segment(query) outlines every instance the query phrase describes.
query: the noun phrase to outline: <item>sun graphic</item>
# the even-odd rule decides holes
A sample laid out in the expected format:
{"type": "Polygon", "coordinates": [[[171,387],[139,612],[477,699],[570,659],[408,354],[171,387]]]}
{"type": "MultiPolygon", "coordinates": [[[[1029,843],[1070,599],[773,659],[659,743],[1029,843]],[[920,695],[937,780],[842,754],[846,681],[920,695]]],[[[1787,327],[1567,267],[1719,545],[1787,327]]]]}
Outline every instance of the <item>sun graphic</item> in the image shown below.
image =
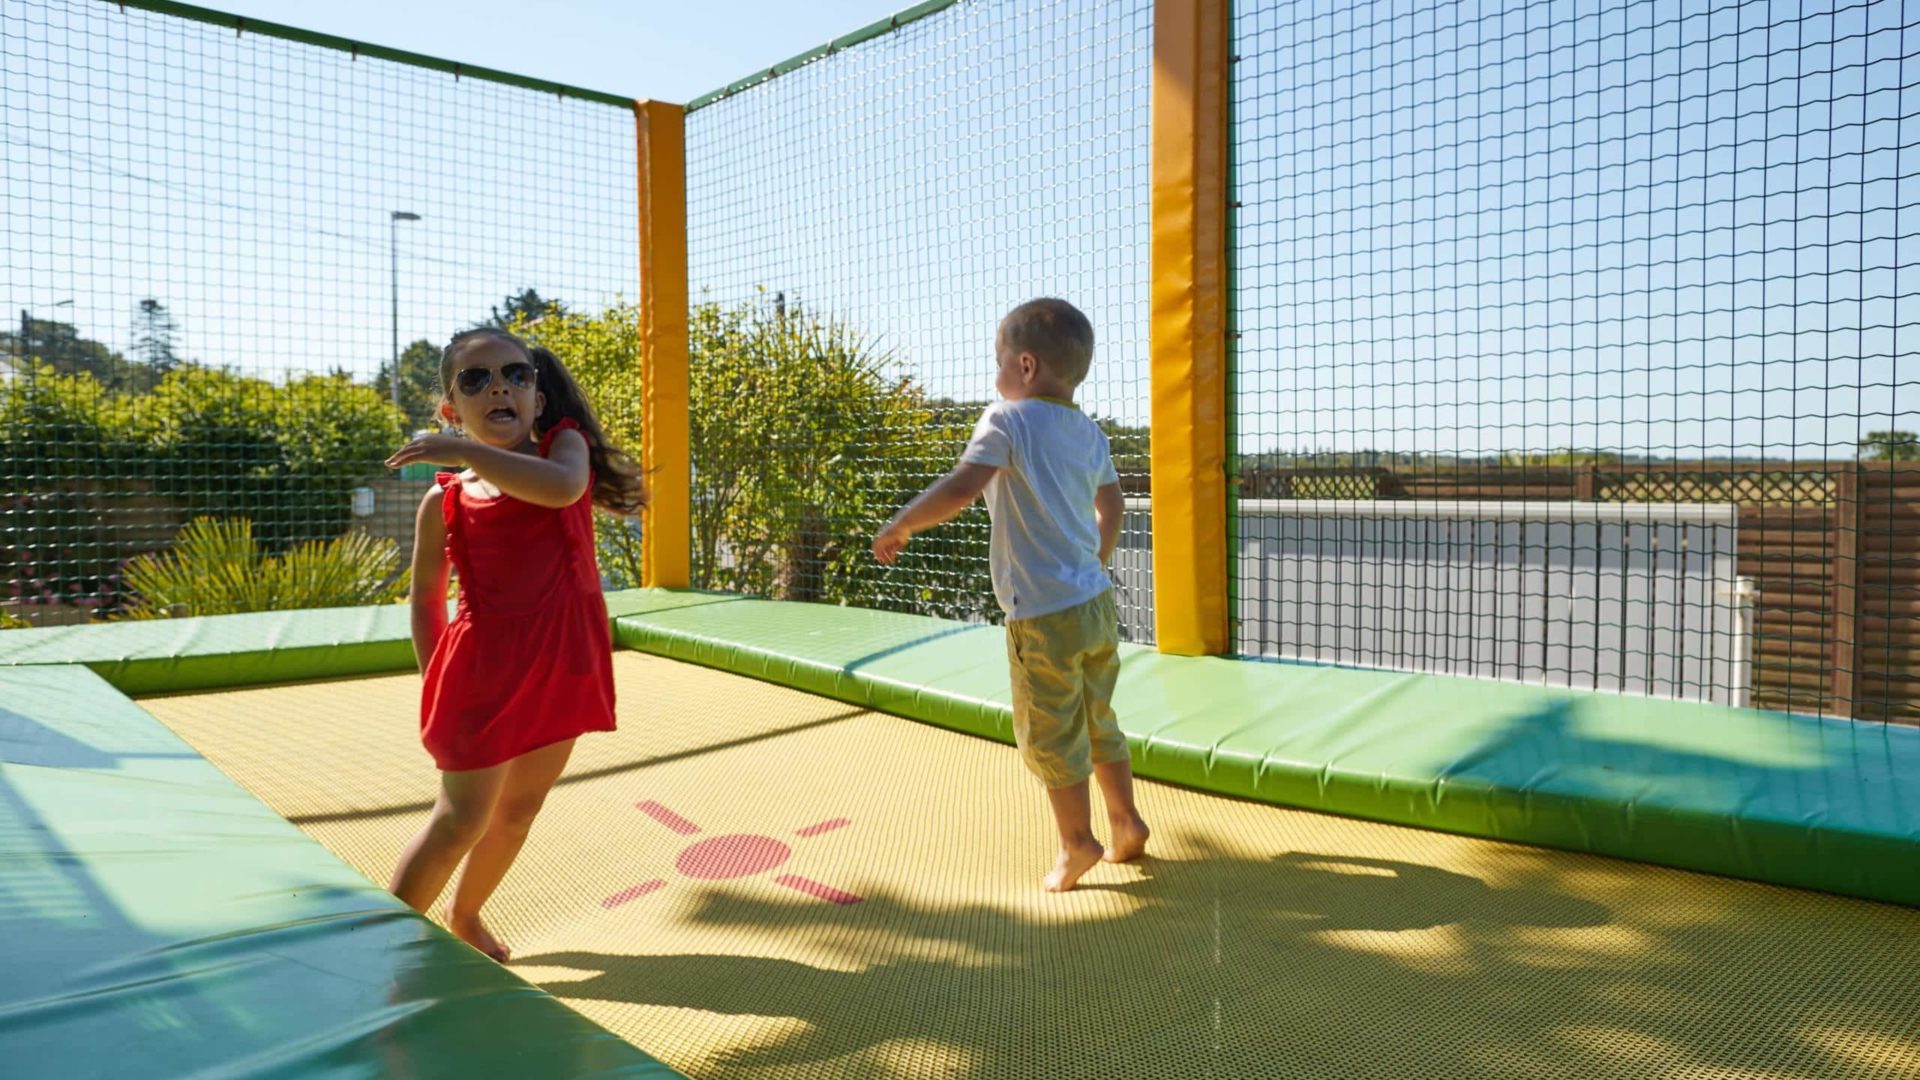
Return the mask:
{"type": "MultiPolygon", "coordinates": [[[[738,833],[711,837],[694,843],[683,849],[674,861],[679,874],[694,880],[728,880],[756,875],[778,868],[792,855],[790,846],[777,838],[752,834],[738,833]]],[[[798,875],[782,874],[773,877],[774,883],[834,904],[859,904],[863,898],[798,875]]],[[[634,807],[672,831],[683,836],[699,835],[702,829],[658,802],[644,799],[634,807]]],[[[663,879],[656,878],[624,889],[602,900],[602,907],[611,909],[654,892],[669,884],[663,879]]],[[[796,830],[795,836],[808,840],[851,824],[847,818],[834,818],[796,830]]]]}

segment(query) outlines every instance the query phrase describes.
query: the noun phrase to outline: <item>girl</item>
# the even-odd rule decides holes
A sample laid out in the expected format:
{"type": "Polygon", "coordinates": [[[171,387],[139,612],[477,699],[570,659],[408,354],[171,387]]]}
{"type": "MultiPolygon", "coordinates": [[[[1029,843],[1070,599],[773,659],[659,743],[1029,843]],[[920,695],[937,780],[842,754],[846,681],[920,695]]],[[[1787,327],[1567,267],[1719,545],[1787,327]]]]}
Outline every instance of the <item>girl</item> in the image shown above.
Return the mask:
{"type": "Polygon", "coordinates": [[[389,888],[417,911],[431,907],[464,857],[466,862],[449,910],[448,928],[482,952],[504,963],[510,952],[482,924],[479,911],[506,874],[580,733],[615,729],[610,630],[595,557],[592,504],[623,515],[638,512],[646,499],[636,463],[609,443],[579,387],[554,355],[502,330],[483,328],[457,333],[441,355],[442,419],[465,434],[417,438],[386,461],[391,469],[422,461],[466,470],[441,473],[419,506],[412,569],[412,623],[415,654],[425,676],[421,722],[423,743],[441,771],[441,789],[427,826],[405,847],[389,888]],[[450,561],[461,587],[457,612],[449,624],[445,604],[450,561]]]}

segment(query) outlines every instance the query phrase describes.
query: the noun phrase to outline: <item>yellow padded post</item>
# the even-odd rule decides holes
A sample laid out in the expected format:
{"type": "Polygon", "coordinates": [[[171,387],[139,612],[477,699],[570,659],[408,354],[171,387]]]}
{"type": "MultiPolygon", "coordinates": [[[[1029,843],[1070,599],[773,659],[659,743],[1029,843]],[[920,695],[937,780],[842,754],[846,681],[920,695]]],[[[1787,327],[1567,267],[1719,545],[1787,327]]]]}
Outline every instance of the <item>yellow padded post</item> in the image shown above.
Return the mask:
{"type": "Polygon", "coordinates": [[[643,411],[642,456],[651,498],[642,518],[642,560],[644,586],[682,588],[690,584],[690,497],[688,301],[684,132],[684,107],[660,102],[635,102],[638,153],[641,379],[643,411]]]}
{"type": "Polygon", "coordinates": [[[1229,0],[1156,0],[1153,49],[1151,216],[1151,460],[1156,640],[1161,652],[1185,655],[1219,654],[1229,650],[1227,474],[1227,227],[1229,0]]]}

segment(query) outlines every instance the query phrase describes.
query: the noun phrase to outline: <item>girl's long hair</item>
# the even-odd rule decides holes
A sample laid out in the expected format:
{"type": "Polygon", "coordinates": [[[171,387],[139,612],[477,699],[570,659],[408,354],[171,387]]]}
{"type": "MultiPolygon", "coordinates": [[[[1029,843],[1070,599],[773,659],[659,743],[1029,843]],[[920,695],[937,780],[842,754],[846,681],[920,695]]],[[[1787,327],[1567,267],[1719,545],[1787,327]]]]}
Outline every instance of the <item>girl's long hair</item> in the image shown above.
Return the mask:
{"type": "Polygon", "coordinates": [[[648,504],[640,464],[610,442],[579,385],[554,353],[542,347],[532,346],[506,330],[493,327],[481,327],[458,332],[440,354],[440,378],[444,393],[451,397],[453,390],[453,368],[456,357],[466,346],[481,339],[510,343],[528,357],[536,371],[536,390],[545,397],[544,407],[536,420],[536,432],[552,431],[564,418],[576,422],[588,445],[593,479],[593,504],[619,515],[635,515],[648,504]]]}

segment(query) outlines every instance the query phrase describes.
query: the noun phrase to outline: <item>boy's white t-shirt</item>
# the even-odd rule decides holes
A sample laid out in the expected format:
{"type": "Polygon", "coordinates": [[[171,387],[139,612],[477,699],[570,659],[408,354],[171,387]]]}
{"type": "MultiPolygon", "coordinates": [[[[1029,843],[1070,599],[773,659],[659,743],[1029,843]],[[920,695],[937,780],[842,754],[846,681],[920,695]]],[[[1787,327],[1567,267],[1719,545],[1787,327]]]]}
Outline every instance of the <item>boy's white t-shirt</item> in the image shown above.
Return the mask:
{"type": "Polygon", "coordinates": [[[995,402],[984,411],[960,460],[964,463],[992,466],[999,469],[984,491],[991,520],[990,570],[996,598],[1009,618],[1025,619],[1055,613],[1092,600],[1112,587],[1099,556],[1100,541],[1093,500],[1098,487],[1118,482],[1106,435],[1074,405],[1041,398],[995,402]]]}

